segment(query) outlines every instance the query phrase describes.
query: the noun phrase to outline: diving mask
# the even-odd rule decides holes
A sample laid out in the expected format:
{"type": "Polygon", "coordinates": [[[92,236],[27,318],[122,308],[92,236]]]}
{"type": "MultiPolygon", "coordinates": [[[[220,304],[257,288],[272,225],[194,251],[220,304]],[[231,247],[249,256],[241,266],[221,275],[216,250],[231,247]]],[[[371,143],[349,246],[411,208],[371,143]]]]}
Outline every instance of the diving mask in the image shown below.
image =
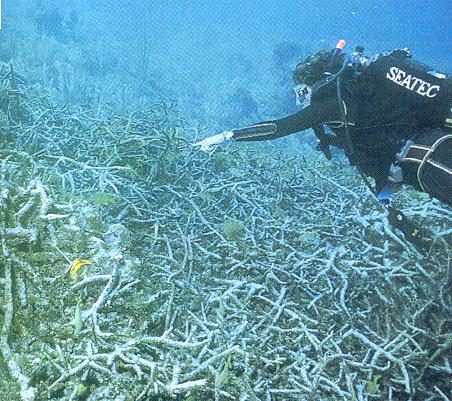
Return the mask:
{"type": "Polygon", "coordinates": [[[312,88],[309,86],[305,84],[299,84],[293,88],[296,96],[296,105],[300,107],[307,105],[309,105],[311,98],[312,92],[312,88]]]}

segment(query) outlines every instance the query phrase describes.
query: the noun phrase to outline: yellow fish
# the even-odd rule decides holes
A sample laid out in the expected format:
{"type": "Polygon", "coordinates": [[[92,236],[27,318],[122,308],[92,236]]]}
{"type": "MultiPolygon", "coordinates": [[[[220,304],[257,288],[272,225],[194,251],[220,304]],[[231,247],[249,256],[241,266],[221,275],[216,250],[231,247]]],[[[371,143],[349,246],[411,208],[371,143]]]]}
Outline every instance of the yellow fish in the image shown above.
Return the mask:
{"type": "Polygon", "coordinates": [[[69,269],[69,274],[71,278],[73,278],[79,269],[84,265],[91,265],[92,263],[91,261],[82,259],[75,259],[72,263],[69,269]]]}

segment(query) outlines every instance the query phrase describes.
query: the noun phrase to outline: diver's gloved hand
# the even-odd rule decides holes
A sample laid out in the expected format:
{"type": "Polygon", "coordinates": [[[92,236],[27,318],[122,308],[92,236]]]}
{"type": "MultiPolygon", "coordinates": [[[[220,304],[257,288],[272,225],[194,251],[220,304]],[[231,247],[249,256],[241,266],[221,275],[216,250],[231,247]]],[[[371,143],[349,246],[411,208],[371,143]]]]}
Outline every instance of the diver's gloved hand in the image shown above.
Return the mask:
{"type": "Polygon", "coordinates": [[[227,140],[231,139],[234,134],[232,131],[225,131],[221,133],[214,135],[192,145],[193,146],[200,146],[200,150],[207,152],[211,151],[214,146],[220,144],[226,140],[227,140]]]}

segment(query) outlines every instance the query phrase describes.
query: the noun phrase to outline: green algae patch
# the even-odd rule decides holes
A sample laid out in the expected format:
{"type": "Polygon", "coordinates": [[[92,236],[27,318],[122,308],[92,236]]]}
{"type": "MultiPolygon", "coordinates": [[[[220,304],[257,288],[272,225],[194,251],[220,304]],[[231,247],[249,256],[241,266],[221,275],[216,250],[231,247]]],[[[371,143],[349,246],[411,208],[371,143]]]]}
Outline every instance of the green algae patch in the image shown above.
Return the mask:
{"type": "Polygon", "coordinates": [[[114,205],[118,202],[115,196],[105,192],[97,191],[92,194],[90,198],[93,204],[100,206],[109,206],[114,205]]]}
{"type": "Polygon", "coordinates": [[[243,239],[245,235],[246,229],[245,231],[245,227],[242,222],[235,220],[231,220],[224,222],[222,225],[222,231],[226,238],[232,241],[239,241],[243,239]]]}

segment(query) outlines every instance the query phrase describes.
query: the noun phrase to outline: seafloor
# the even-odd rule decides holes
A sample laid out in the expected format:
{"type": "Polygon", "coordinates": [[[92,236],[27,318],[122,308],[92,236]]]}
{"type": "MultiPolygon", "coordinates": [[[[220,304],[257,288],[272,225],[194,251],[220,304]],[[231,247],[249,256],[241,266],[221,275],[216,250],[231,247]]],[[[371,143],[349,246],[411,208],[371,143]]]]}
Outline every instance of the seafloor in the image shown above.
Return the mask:
{"type": "MultiPolygon", "coordinates": [[[[387,215],[342,156],[329,163],[305,141],[288,150],[287,143],[228,145],[207,154],[195,149],[191,144],[205,136],[214,96],[197,105],[207,120],[197,124],[167,98],[127,109],[119,100],[128,98],[115,81],[107,89],[108,65],[99,58],[85,59],[86,81],[82,83],[71,59],[71,40],[76,40],[76,27],[45,24],[56,10],[46,9],[34,17],[35,36],[16,33],[1,43],[0,152],[0,298],[0,400],[123,401],[215,400],[298,401],[447,400],[450,394],[451,310],[450,274],[452,233],[452,209],[419,193],[406,190],[395,201],[405,214],[425,228],[431,241],[423,248],[416,247],[388,222],[387,215]],[[49,60],[62,60],[57,49],[65,49],[66,62],[41,64],[33,49],[24,50],[26,40],[37,45],[42,35],[49,60]]],[[[219,115],[218,125],[227,126],[234,115],[258,118],[260,104],[251,92],[237,88],[219,115]]],[[[288,71],[285,63],[298,48],[283,43],[274,52],[280,73],[288,71]]],[[[144,80],[139,89],[159,93],[158,83],[144,80]]],[[[230,65],[246,70],[248,61],[238,56],[230,65]]],[[[275,106],[281,99],[275,96],[265,98],[275,106]]]]}
{"type": "Polygon", "coordinates": [[[450,264],[451,211],[439,203],[415,195],[402,199],[406,215],[430,227],[433,245],[423,254],[393,229],[365,187],[344,163],[325,163],[315,154],[311,157],[289,157],[275,146],[271,159],[261,146],[229,147],[209,155],[195,150],[186,139],[190,130],[169,103],[158,103],[142,112],[121,116],[104,109],[87,110],[58,105],[47,93],[12,79],[11,70],[5,65],[1,107],[1,220],[0,293],[1,353],[0,400],[217,400],[300,400],[445,399],[448,389],[450,341],[450,297],[448,275],[450,264]],[[77,258],[92,262],[70,273],[69,268],[77,258]]]}

